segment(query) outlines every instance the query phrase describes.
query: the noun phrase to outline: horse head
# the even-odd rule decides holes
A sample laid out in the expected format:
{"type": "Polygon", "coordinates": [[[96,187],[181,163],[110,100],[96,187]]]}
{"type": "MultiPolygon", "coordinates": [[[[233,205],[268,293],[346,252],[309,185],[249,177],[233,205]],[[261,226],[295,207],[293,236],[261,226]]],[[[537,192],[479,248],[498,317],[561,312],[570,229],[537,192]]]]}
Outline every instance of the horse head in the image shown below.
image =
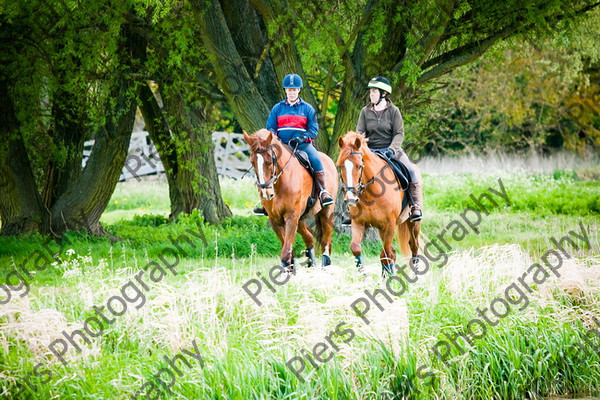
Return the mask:
{"type": "Polygon", "coordinates": [[[344,200],[350,206],[356,206],[358,202],[358,197],[362,189],[362,181],[364,168],[365,154],[371,154],[367,144],[368,140],[364,135],[351,131],[343,137],[339,137],[338,144],[341,150],[336,164],[341,169],[342,185],[345,192],[344,200]]]}
{"type": "Polygon", "coordinates": [[[252,135],[248,135],[245,131],[243,133],[245,141],[250,145],[251,155],[250,161],[255,171],[257,178],[256,183],[260,190],[260,197],[265,200],[270,200],[275,196],[274,185],[277,178],[276,172],[278,156],[281,156],[281,147],[277,143],[273,143],[273,133],[265,129],[261,129],[252,135]]]}

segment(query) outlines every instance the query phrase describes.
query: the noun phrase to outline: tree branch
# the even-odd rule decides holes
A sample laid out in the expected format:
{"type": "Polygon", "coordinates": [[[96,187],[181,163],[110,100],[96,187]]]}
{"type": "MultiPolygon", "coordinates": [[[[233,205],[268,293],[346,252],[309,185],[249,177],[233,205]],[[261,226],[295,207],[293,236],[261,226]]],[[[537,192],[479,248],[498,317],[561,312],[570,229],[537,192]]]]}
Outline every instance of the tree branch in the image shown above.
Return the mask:
{"type": "Polygon", "coordinates": [[[422,84],[447,73],[451,70],[474,60],[480,56],[498,41],[506,38],[517,31],[521,26],[519,23],[503,29],[499,32],[481,41],[473,42],[436,57],[434,60],[438,60],[441,62],[438,65],[425,72],[418,78],[417,83],[422,84]]]}

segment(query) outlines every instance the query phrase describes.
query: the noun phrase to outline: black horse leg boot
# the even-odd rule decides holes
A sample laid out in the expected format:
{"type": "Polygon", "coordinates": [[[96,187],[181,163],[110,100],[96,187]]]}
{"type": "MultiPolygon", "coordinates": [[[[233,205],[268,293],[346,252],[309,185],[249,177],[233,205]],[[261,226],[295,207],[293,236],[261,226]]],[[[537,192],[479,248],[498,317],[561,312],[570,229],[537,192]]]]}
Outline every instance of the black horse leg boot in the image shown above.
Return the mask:
{"type": "Polygon", "coordinates": [[[334,203],[334,200],[331,194],[326,190],[325,175],[325,171],[319,171],[314,173],[315,178],[318,183],[320,188],[319,199],[323,207],[328,206],[334,203]]]}

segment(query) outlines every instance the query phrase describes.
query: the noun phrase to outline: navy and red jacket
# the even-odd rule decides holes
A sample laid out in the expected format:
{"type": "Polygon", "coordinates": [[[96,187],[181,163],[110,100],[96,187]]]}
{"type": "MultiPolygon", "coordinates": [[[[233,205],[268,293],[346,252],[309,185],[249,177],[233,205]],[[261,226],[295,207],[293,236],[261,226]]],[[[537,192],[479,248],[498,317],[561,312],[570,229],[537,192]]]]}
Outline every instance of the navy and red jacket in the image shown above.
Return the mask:
{"type": "Polygon", "coordinates": [[[292,107],[286,99],[276,104],[272,109],[269,115],[266,126],[267,130],[275,133],[284,143],[288,143],[293,136],[298,133],[305,133],[310,137],[309,141],[313,141],[316,137],[318,133],[318,126],[315,109],[300,98],[292,107]]]}

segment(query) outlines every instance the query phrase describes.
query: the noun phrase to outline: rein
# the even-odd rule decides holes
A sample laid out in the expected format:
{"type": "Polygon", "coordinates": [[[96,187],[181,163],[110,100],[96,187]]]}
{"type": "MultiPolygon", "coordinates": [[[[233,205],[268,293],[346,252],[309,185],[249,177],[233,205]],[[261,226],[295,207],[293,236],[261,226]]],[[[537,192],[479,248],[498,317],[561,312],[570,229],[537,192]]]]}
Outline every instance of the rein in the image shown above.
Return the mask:
{"type": "Polygon", "coordinates": [[[384,167],[372,178],[364,184],[361,183],[363,177],[364,165],[364,159],[361,151],[352,151],[348,154],[360,154],[361,158],[360,175],[357,184],[352,186],[347,186],[342,179],[341,185],[344,192],[350,191],[352,193],[357,197],[361,195],[367,187],[376,181],[378,177],[382,175],[385,170],[390,166],[386,163],[384,167]],[[357,191],[356,189],[360,189],[357,191]]]}

